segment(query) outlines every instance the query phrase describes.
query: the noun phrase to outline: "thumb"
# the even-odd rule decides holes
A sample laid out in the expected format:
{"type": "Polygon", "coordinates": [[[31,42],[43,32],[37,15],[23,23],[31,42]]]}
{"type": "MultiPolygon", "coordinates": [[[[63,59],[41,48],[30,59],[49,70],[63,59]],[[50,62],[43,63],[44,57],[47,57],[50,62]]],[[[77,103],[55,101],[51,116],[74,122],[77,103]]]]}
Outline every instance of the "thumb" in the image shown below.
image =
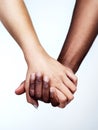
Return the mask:
{"type": "Polygon", "coordinates": [[[23,81],[20,85],[15,91],[15,92],[17,95],[21,95],[21,94],[25,93],[25,81],[23,81]]]}

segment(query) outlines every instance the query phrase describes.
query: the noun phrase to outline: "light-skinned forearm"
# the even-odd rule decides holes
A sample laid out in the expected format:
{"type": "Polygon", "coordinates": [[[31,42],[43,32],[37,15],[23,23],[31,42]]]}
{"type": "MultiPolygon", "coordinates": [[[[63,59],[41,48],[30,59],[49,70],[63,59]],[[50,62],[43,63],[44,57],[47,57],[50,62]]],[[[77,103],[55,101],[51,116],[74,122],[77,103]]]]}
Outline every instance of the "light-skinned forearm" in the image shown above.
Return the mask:
{"type": "Polygon", "coordinates": [[[78,69],[85,56],[89,50],[93,42],[97,35],[98,31],[98,1],[96,0],[77,0],[76,3],[74,10],[72,19],[68,34],[63,46],[63,47],[60,54],[58,58],[58,62],[59,61],[66,66],[67,66],[72,69],[74,73],[77,72],[78,69]]]}
{"type": "Polygon", "coordinates": [[[32,60],[39,55],[36,54],[40,54],[37,52],[45,53],[45,50],[42,48],[35,31],[30,18],[24,3],[23,0],[8,0],[10,1],[4,0],[0,0],[0,18],[2,22],[7,29],[22,49],[27,62],[29,64],[30,60],[31,62],[31,58],[32,56],[32,60]]]}

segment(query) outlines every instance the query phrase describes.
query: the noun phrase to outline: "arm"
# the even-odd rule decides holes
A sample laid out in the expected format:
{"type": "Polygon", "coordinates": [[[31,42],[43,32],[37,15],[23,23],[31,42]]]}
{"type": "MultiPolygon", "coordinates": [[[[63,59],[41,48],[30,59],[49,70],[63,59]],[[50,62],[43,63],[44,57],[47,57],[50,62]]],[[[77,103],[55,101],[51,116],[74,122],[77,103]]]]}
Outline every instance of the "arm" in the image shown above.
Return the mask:
{"type": "MultiPolygon", "coordinates": [[[[30,75],[33,73],[40,72],[43,76],[46,75],[50,80],[50,87],[53,86],[56,90],[57,88],[58,94],[60,91],[59,102],[61,103],[61,107],[65,107],[63,106],[65,105],[67,100],[70,101],[73,99],[73,93],[71,92],[75,91],[76,86],[74,83],[74,78],[75,76],[69,72],[70,71],[54,59],[49,56],[45,51],[41,45],[37,36],[30,18],[24,3],[22,0],[0,0],[0,18],[2,22],[12,36],[17,42],[21,48],[24,54],[24,56],[26,60],[28,68],[26,78],[25,84],[25,88],[27,99],[28,102],[32,104],[38,105],[29,95],[29,85],[30,75]],[[5,9],[6,7],[6,11],[5,9]]],[[[41,99],[41,89],[36,93],[39,100],[40,97],[41,99]]]]}
{"type": "Polygon", "coordinates": [[[72,19],[68,34],[63,46],[63,47],[60,54],[58,58],[58,61],[64,65],[67,66],[72,69],[74,73],[77,71],[82,61],[89,50],[93,42],[97,35],[98,31],[98,1],[96,0],[77,0],[76,3],[74,10],[72,19]]]}
{"type": "MultiPolygon", "coordinates": [[[[38,50],[42,49],[39,42],[36,34],[32,25],[32,23],[28,14],[27,10],[23,1],[21,0],[8,0],[10,1],[4,0],[0,0],[0,19],[6,28],[18,44],[21,48],[24,54],[24,56],[26,60],[27,64],[30,64],[31,51],[29,50],[33,50],[32,53],[32,60],[33,58],[33,57],[37,57],[37,50],[40,51],[38,50]],[[36,48],[38,49],[33,49],[36,48]],[[36,51],[36,55],[35,53],[36,51]]],[[[33,104],[37,105],[37,103],[33,100],[32,100],[28,97],[27,101],[33,104]]]]}
{"type": "Polygon", "coordinates": [[[45,52],[41,46],[35,31],[32,23],[26,8],[24,3],[23,0],[8,0],[10,1],[4,0],[0,0],[0,18],[2,22],[12,36],[19,45],[23,51],[25,57],[28,64],[29,64],[31,60],[30,58],[32,54],[32,59],[36,56],[34,55],[38,53],[36,52],[42,51],[40,52],[45,52]],[[33,50],[32,52],[31,54],[31,50],[33,50]]]}

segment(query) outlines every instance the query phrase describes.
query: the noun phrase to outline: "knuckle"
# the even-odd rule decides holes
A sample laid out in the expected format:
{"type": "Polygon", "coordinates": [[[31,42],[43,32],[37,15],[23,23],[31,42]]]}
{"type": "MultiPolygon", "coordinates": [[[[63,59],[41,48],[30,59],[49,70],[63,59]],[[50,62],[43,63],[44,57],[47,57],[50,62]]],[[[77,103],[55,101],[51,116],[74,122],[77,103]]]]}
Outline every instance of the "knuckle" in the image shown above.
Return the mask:
{"type": "Polygon", "coordinates": [[[61,104],[57,107],[61,108],[65,108],[66,106],[66,102],[65,104],[61,104]]]}
{"type": "Polygon", "coordinates": [[[65,105],[67,101],[67,98],[62,98],[61,102],[60,100],[61,104],[65,105]]]}
{"type": "Polygon", "coordinates": [[[73,87],[72,92],[75,93],[77,89],[76,87],[73,87]]]}
{"type": "Polygon", "coordinates": [[[43,84],[43,88],[46,89],[50,86],[49,85],[47,81],[46,83],[44,80],[43,84]]]}
{"type": "Polygon", "coordinates": [[[75,98],[74,97],[72,94],[69,98],[69,101],[71,101],[75,98]]]}
{"type": "Polygon", "coordinates": [[[30,89],[29,91],[30,97],[33,97],[34,95],[34,90],[30,89]]]}
{"type": "Polygon", "coordinates": [[[34,89],[34,85],[35,85],[33,81],[31,84],[30,82],[30,88],[34,89]]]}
{"type": "Polygon", "coordinates": [[[59,75],[61,77],[63,77],[65,74],[61,72],[59,75]]]}
{"type": "Polygon", "coordinates": [[[78,79],[78,77],[76,75],[74,81],[77,85],[78,79]]]}
{"type": "Polygon", "coordinates": [[[58,106],[63,109],[63,107],[64,109],[66,105],[60,105],[62,106],[58,106]]]}
{"type": "Polygon", "coordinates": [[[36,81],[36,85],[38,85],[42,83],[42,80],[41,79],[37,79],[36,81]]]}

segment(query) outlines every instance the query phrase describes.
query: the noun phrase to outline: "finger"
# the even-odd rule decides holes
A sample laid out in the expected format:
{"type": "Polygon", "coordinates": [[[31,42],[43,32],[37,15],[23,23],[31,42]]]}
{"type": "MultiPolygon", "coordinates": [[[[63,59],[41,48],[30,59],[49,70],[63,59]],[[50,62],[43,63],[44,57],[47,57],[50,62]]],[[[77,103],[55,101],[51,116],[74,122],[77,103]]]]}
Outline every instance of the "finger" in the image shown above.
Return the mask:
{"type": "Polygon", "coordinates": [[[43,86],[42,95],[42,99],[45,103],[49,103],[49,95],[50,91],[49,93],[50,89],[49,84],[49,79],[46,75],[43,79],[43,86]]]}
{"type": "Polygon", "coordinates": [[[34,94],[35,82],[35,73],[33,73],[30,75],[30,79],[29,90],[29,94],[31,98],[33,97],[34,99],[34,94]]]}
{"type": "Polygon", "coordinates": [[[21,95],[21,94],[25,93],[25,81],[23,81],[20,85],[15,91],[15,92],[17,95],[21,95]]]}
{"type": "Polygon", "coordinates": [[[66,96],[69,103],[72,99],[73,100],[74,97],[72,93],[65,84],[61,83],[61,85],[57,88],[60,92],[61,90],[61,94],[62,92],[65,96],[65,98],[66,96]]]}
{"type": "MultiPolygon", "coordinates": [[[[30,79],[31,75],[29,78],[29,75],[25,82],[26,97],[27,101],[27,102],[31,104],[36,108],[38,108],[39,104],[38,105],[38,101],[33,98],[31,98],[30,93],[29,86],[30,88],[30,79]]],[[[33,72],[32,76],[32,78],[34,74],[33,72]]]]}
{"type": "Polygon", "coordinates": [[[78,78],[77,77],[73,72],[67,71],[66,74],[71,81],[76,85],[74,86],[77,86],[78,78]]]}
{"type": "Polygon", "coordinates": [[[42,75],[39,71],[39,73],[36,73],[35,87],[35,96],[34,94],[35,99],[37,99],[41,100],[42,96],[42,75]]]}
{"type": "Polygon", "coordinates": [[[38,101],[33,98],[32,98],[29,96],[28,95],[26,92],[27,102],[31,104],[36,108],[38,108],[39,104],[38,101]]]}
{"type": "Polygon", "coordinates": [[[63,77],[63,81],[65,86],[68,87],[69,90],[74,94],[76,90],[77,89],[75,84],[67,77],[63,77]]]}
{"type": "Polygon", "coordinates": [[[58,100],[57,94],[55,90],[57,88],[51,87],[50,90],[50,101],[52,105],[52,106],[57,107],[55,106],[59,106],[60,102],[59,104],[59,98],[58,100]]]}
{"type": "Polygon", "coordinates": [[[59,100],[59,106],[58,107],[62,108],[66,107],[67,103],[68,105],[68,100],[66,96],[60,91],[57,89],[56,90],[57,96],[59,100]]]}

